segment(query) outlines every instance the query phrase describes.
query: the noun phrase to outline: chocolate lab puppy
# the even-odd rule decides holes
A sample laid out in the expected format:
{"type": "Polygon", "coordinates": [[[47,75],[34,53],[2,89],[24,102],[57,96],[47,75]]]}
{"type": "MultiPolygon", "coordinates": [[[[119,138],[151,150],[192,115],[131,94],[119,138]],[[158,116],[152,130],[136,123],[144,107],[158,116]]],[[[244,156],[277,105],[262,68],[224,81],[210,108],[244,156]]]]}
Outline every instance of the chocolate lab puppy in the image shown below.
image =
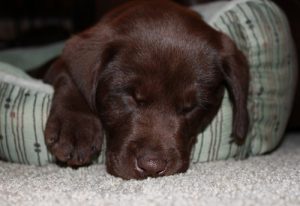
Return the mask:
{"type": "Polygon", "coordinates": [[[130,2],[110,12],[95,26],[71,38],[67,43],[61,56],[52,66],[45,77],[45,81],[53,85],[55,89],[53,102],[45,133],[46,143],[53,156],[70,166],[79,166],[91,163],[94,156],[99,154],[104,135],[107,139],[106,164],[108,173],[127,179],[139,179],[170,175],[188,170],[191,149],[195,143],[197,135],[210,123],[220,107],[225,87],[229,91],[232,102],[233,114],[232,138],[237,145],[243,144],[248,128],[248,114],[246,106],[247,101],[249,78],[248,66],[245,57],[228,37],[207,25],[197,13],[169,1],[162,0],[140,1],[130,2]]]}

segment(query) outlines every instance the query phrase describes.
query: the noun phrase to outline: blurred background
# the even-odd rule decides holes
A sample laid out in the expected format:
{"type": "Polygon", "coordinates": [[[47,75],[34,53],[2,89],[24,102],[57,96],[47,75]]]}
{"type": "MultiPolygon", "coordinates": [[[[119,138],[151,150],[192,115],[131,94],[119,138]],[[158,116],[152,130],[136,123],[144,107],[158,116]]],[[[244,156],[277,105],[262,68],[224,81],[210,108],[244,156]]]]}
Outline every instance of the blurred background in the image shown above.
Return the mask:
{"type": "MultiPolygon", "coordinates": [[[[129,0],[0,0],[0,50],[17,47],[38,46],[64,40],[68,38],[73,34],[81,31],[97,22],[106,12],[129,0]]],[[[295,41],[295,45],[298,51],[298,59],[300,59],[300,0],[273,0],[286,14],[289,20],[293,37],[295,41]]],[[[300,130],[300,86],[299,83],[292,113],[287,130],[300,130]]],[[[199,3],[205,3],[215,1],[213,0],[173,0],[176,2],[188,6],[199,3]]]]}

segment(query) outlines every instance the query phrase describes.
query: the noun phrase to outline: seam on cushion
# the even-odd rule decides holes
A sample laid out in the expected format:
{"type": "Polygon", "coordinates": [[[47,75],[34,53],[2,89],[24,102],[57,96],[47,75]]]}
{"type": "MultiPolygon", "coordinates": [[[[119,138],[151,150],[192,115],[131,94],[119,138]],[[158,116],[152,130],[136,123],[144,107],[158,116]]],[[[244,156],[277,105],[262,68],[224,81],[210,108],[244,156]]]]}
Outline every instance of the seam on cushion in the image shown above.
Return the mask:
{"type": "Polygon", "coordinates": [[[247,2],[262,2],[262,0],[234,0],[229,2],[227,3],[229,4],[227,4],[222,8],[212,17],[211,18],[208,22],[210,24],[216,21],[216,19],[220,17],[225,12],[230,10],[236,6],[236,5],[247,2]]]}
{"type": "Polygon", "coordinates": [[[49,94],[53,94],[54,90],[53,91],[53,87],[38,80],[32,79],[26,79],[14,76],[0,71],[0,81],[8,83],[14,85],[32,90],[49,94]]]}

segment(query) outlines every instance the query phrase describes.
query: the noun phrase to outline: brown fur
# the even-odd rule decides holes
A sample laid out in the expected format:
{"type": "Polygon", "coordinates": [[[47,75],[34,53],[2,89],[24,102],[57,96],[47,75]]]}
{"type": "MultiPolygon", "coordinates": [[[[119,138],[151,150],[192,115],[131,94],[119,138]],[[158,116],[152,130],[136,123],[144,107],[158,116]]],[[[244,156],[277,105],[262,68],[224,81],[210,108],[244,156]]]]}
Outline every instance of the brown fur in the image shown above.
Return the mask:
{"type": "Polygon", "coordinates": [[[45,133],[47,145],[52,153],[60,160],[71,166],[77,166],[89,164],[94,156],[99,154],[105,130],[107,138],[106,164],[108,172],[124,179],[154,177],[184,172],[188,169],[191,149],[195,143],[197,134],[203,131],[217,113],[223,97],[225,86],[229,91],[234,111],[232,137],[237,144],[243,144],[248,128],[248,114],[246,106],[249,80],[248,68],[246,59],[227,36],[211,28],[195,12],[168,1],[132,1],[110,12],[95,26],[70,39],[67,43],[62,55],[52,66],[45,78],[46,82],[53,84],[55,91],[53,102],[45,133]]]}

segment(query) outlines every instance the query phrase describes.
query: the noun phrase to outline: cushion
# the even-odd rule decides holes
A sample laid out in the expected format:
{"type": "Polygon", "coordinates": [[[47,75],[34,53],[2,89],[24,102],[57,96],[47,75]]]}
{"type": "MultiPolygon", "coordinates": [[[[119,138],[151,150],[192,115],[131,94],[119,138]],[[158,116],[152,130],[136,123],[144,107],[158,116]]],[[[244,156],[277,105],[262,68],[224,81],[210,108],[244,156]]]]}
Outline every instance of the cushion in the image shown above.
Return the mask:
{"type": "MultiPolygon", "coordinates": [[[[272,150],[278,145],[283,135],[291,109],[296,83],[297,65],[294,47],[286,17],[280,9],[273,3],[267,0],[235,0],[230,2],[220,2],[201,5],[191,8],[203,15],[204,19],[214,28],[225,33],[234,40],[238,47],[242,50],[249,60],[251,80],[248,107],[250,114],[250,128],[246,142],[242,147],[230,142],[230,138],[232,122],[232,108],[226,91],[220,110],[212,122],[203,133],[199,134],[197,142],[191,154],[191,159],[193,163],[227,159],[232,158],[241,159],[255,155],[263,154],[272,150]]],[[[0,53],[0,93],[0,158],[8,161],[27,164],[42,165],[55,161],[53,157],[46,149],[43,133],[51,105],[54,88],[26,75],[24,71],[39,65],[61,52],[63,44],[57,44],[44,47],[36,48],[12,50],[0,53]]],[[[96,163],[104,163],[105,158],[103,151],[96,163]]]]}

